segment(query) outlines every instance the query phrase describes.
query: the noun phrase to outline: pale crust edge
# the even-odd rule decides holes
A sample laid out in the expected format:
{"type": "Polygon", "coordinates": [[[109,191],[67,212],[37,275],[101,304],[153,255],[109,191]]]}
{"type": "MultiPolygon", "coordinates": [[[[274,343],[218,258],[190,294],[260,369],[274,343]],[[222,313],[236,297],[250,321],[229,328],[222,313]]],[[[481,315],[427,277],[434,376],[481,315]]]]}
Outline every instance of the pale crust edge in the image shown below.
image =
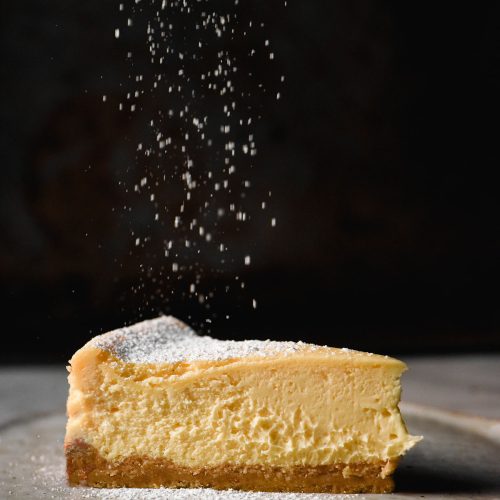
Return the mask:
{"type": "Polygon", "coordinates": [[[346,493],[387,493],[393,491],[394,483],[390,476],[397,466],[397,460],[382,461],[370,463],[342,464],[326,465],[314,467],[303,466],[283,467],[272,467],[264,465],[237,466],[228,464],[213,467],[193,468],[175,465],[170,460],[139,456],[129,457],[121,461],[112,463],[101,457],[95,448],[81,440],[65,444],[68,483],[73,486],[87,486],[104,488],[121,487],[149,488],[164,487],[176,488],[189,487],[194,488],[203,487],[260,491],[313,492],[346,493]]]}

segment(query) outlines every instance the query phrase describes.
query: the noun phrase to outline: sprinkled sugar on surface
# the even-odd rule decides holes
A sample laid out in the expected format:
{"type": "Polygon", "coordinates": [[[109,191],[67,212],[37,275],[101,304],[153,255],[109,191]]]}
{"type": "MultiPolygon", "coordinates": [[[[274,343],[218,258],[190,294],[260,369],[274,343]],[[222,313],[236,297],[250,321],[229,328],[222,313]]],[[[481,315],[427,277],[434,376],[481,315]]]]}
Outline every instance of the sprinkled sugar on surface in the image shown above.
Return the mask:
{"type": "Polygon", "coordinates": [[[357,495],[344,495],[318,494],[284,493],[248,492],[230,490],[220,491],[209,489],[194,489],[178,490],[166,489],[142,491],[137,489],[127,490],[119,489],[115,489],[93,498],[99,498],[103,500],[121,499],[126,500],[162,500],[166,499],[179,500],[197,499],[216,500],[234,499],[237,500],[262,500],[266,499],[275,500],[319,500],[336,499],[340,500],[359,499],[357,495]]]}
{"type": "Polygon", "coordinates": [[[118,500],[186,500],[190,499],[223,500],[324,500],[332,499],[339,500],[362,500],[365,496],[350,494],[342,494],[338,495],[326,494],[250,492],[233,490],[217,490],[206,488],[193,488],[177,489],[161,488],[153,489],[123,488],[103,489],[79,487],[75,488],[68,487],[65,482],[64,466],[44,466],[37,471],[37,479],[50,485],[50,490],[55,498],[118,500]]]}
{"type": "Polygon", "coordinates": [[[148,320],[104,334],[93,339],[89,344],[111,352],[123,361],[137,363],[173,363],[185,361],[214,360],[222,360],[258,356],[268,356],[276,354],[291,354],[301,350],[312,350],[320,348],[314,345],[301,342],[287,342],[251,340],[241,341],[215,339],[207,336],[199,336],[189,327],[172,316],[163,316],[152,320],[148,320]]]}
{"type": "Polygon", "coordinates": [[[38,482],[42,484],[53,494],[53,498],[84,499],[117,500],[186,500],[190,499],[217,500],[326,500],[361,500],[367,497],[363,495],[345,494],[334,495],[325,493],[316,494],[312,493],[287,493],[251,492],[232,490],[217,490],[206,488],[185,488],[181,489],[159,488],[122,488],[102,489],[83,487],[76,488],[67,486],[65,478],[64,464],[44,466],[37,470],[36,474],[38,482]]]}

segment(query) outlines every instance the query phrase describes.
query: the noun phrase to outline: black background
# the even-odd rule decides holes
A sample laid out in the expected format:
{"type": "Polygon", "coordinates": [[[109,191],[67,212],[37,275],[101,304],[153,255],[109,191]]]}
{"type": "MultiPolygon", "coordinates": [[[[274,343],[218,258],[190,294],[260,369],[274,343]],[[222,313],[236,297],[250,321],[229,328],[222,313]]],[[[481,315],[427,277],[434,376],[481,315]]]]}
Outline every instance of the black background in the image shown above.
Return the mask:
{"type": "MultiPolygon", "coordinates": [[[[207,277],[219,290],[237,273],[247,284],[246,291],[214,295],[211,334],[223,338],[287,338],[393,353],[479,351],[499,349],[500,201],[497,173],[499,168],[500,14],[499,4],[291,1],[286,8],[255,1],[241,7],[264,18],[276,54],[275,73],[287,75],[280,101],[259,94],[254,99],[265,112],[256,130],[259,141],[258,165],[249,173],[256,186],[255,197],[272,188],[269,217],[277,217],[276,229],[257,218],[238,233],[225,235],[241,253],[252,247],[252,266],[237,263],[207,277]],[[256,311],[250,306],[253,296],[259,301],[256,311]]],[[[0,302],[2,306],[2,362],[63,362],[92,335],[165,311],[202,324],[207,312],[195,307],[170,285],[167,302],[152,279],[144,280],[138,264],[159,261],[148,252],[131,254],[130,226],[141,228],[140,209],[118,219],[113,209],[124,204],[124,195],[118,186],[120,166],[136,162],[130,146],[140,131],[141,119],[116,111],[129,68],[124,57],[127,47],[143,42],[143,34],[115,41],[113,33],[118,17],[118,2],[34,1],[9,2],[1,8],[2,118],[0,185],[0,302]]]]}

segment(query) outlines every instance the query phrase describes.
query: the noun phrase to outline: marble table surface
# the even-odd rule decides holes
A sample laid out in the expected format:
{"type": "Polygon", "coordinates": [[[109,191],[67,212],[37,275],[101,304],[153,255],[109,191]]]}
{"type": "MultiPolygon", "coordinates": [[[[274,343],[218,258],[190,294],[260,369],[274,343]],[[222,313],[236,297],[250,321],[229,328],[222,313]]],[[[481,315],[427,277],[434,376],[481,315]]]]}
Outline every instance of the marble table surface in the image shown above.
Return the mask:
{"type": "MultiPolygon", "coordinates": [[[[403,380],[403,413],[407,413],[410,427],[429,435],[428,448],[422,447],[421,456],[415,453],[417,469],[426,452],[435,458],[438,451],[437,442],[455,443],[462,435],[470,444],[462,448],[462,452],[473,457],[480,453],[485,453],[490,465],[489,477],[478,470],[478,477],[485,477],[487,481],[497,474],[500,481],[500,354],[485,354],[403,358],[410,367],[403,380]],[[475,441],[481,444],[476,454],[473,449],[475,441]],[[498,450],[498,470],[495,456],[498,450]]],[[[45,498],[47,491],[30,494],[36,487],[36,480],[23,479],[29,483],[18,488],[8,474],[12,463],[12,454],[5,450],[16,440],[22,439],[23,425],[37,436],[40,431],[61,440],[64,428],[64,409],[67,392],[66,370],[64,366],[10,366],[0,368],[0,470],[8,480],[9,492],[2,492],[2,477],[0,477],[0,498],[19,498],[45,498]]],[[[496,477],[492,479],[493,490],[485,495],[481,493],[472,495],[458,490],[434,492],[432,480],[422,476],[419,481],[430,481],[427,488],[417,488],[422,494],[404,494],[400,498],[483,498],[500,499],[500,488],[496,477]]],[[[54,455],[44,467],[62,468],[53,481],[63,481],[63,464],[59,449],[52,447],[54,455]]],[[[63,485],[52,488],[52,498],[69,498],[67,488],[63,485]]],[[[445,467],[444,462],[453,458],[451,452],[435,465],[445,467]]],[[[35,471],[36,467],[23,463],[27,475],[31,476],[30,467],[35,471]]],[[[154,498],[132,494],[125,498],[154,498]]],[[[410,481],[403,479],[407,485],[418,476],[410,476],[410,481]]],[[[87,496],[75,496],[71,492],[71,498],[87,498],[87,496]]],[[[467,466],[465,459],[456,466],[467,466]]],[[[99,493],[91,498],[106,498],[99,493]]],[[[409,461],[408,469],[416,467],[409,461]]],[[[174,498],[170,494],[160,498],[174,498]]],[[[42,439],[40,445],[47,446],[42,439]]]]}

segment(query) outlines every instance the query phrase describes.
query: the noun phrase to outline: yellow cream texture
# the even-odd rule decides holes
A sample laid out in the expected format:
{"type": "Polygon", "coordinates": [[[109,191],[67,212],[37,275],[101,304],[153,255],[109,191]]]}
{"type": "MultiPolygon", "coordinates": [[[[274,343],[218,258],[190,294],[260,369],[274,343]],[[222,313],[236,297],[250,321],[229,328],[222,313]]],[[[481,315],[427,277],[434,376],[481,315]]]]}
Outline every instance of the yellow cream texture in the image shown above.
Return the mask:
{"type": "Polygon", "coordinates": [[[68,410],[67,443],[80,438],[92,446],[105,458],[112,461],[131,456],[147,456],[165,458],[177,465],[192,467],[228,464],[245,465],[264,463],[273,466],[307,465],[312,466],[385,460],[400,456],[419,439],[408,434],[397,407],[400,396],[399,378],[406,365],[394,359],[360,353],[348,354],[332,349],[299,352],[293,355],[234,360],[156,365],[126,363],[97,348],[86,346],[75,354],[71,362],[68,410]]]}

